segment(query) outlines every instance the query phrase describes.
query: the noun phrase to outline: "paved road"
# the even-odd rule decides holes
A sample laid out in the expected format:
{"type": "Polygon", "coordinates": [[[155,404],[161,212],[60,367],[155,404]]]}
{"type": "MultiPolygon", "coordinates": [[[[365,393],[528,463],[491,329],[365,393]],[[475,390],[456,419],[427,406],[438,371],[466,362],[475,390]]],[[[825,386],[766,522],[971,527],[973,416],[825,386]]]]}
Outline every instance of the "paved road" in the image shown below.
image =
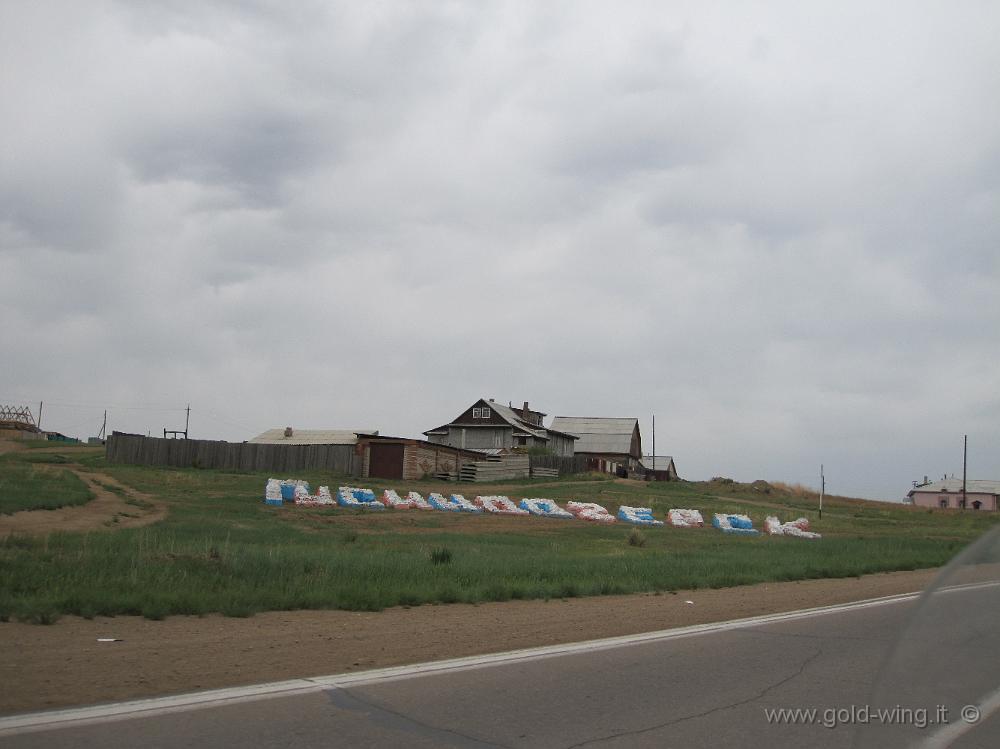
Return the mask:
{"type": "MultiPolygon", "coordinates": [[[[765,708],[816,708],[821,710],[865,704],[880,663],[892,645],[913,601],[868,607],[555,656],[525,658],[482,666],[312,691],[142,717],[0,735],[0,745],[12,748],[145,747],[334,747],[695,747],[699,746],[786,747],[850,747],[855,736],[852,726],[778,725],[767,722],[765,708]]],[[[994,746],[1000,727],[991,718],[992,737],[986,740],[976,731],[957,739],[959,746],[994,746]]]]}

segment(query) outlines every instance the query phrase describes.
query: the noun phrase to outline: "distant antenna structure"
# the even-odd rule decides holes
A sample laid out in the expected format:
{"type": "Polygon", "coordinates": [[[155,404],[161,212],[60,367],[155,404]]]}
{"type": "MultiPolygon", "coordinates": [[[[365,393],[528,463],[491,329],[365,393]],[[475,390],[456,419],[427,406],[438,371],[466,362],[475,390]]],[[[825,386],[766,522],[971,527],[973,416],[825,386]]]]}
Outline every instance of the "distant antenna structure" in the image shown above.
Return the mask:
{"type": "Polygon", "coordinates": [[[164,438],[167,438],[167,435],[171,435],[171,438],[177,439],[178,438],[188,439],[188,433],[190,410],[190,404],[188,404],[186,409],[185,430],[170,430],[164,429],[163,432],[164,438]]]}

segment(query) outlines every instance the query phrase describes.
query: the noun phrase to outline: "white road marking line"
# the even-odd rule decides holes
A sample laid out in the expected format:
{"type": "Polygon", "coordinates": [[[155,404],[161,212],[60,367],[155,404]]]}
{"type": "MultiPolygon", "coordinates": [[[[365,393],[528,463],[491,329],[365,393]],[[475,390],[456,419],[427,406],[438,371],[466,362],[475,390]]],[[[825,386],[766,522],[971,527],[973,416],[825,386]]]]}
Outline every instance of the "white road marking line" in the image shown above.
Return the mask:
{"type": "Polygon", "coordinates": [[[525,649],[365,671],[283,681],[91,706],[0,717],[0,736],[137,718],[310,693],[335,688],[346,688],[541,659],[690,637],[912,601],[922,594],[915,592],[854,602],[631,635],[525,649]]]}
{"type": "Polygon", "coordinates": [[[973,722],[968,722],[963,718],[948,724],[917,745],[918,749],[943,749],[950,746],[961,736],[982,724],[1000,709],[1000,688],[981,699],[974,705],[979,711],[977,719],[973,722]]]}

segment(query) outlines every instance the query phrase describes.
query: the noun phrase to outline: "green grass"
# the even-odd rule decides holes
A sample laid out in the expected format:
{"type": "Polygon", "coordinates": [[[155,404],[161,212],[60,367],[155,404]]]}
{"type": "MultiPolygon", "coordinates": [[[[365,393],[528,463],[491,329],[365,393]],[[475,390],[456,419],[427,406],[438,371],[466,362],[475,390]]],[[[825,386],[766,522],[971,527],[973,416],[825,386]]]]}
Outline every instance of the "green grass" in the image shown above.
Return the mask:
{"type": "Polygon", "coordinates": [[[36,467],[33,461],[4,461],[0,466],[0,514],[8,514],[24,510],[50,510],[65,506],[83,504],[93,499],[93,494],[83,482],[69,470],[63,469],[36,467]]]}
{"type": "MultiPolygon", "coordinates": [[[[167,504],[169,517],[154,526],[32,538],[15,536],[0,540],[0,617],[45,623],[67,613],[84,616],[134,614],[156,619],[169,615],[218,612],[239,617],[266,610],[322,609],[379,610],[390,606],[584,596],[731,586],[769,581],[858,576],[865,573],[939,566],[999,519],[996,513],[953,513],[830,498],[820,522],[808,496],[705,483],[636,484],[593,480],[524,481],[505,484],[502,491],[512,497],[535,496],[600,502],[614,512],[620,504],[652,506],[660,518],[671,507],[696,507],[710,520],[711,512],[747,512],[759,527],[765,514],[777,514],[783,521],[805,514],[825,537],[815,542],[786,538],[726,536],[712,529],[645,529],[630,543],[631,526],[601,526],[575,521],[411,511],[371,513],[341,509],[274,508],[261,504],[265,474],[105,465],[99,454],[80,457],[79,461],[167,504]]],[[[470,497],[485,487],[417,481],[394,483],[398,490],[461,492],[470,497]]],[[[317,474],[296,477],[335,488],[346,479],[317,474]]],[[[349,483],[381,490],[386,482],[354,479],[349,483]]],[[[19,463],[0,462],[3,473],[19,463]]]]}

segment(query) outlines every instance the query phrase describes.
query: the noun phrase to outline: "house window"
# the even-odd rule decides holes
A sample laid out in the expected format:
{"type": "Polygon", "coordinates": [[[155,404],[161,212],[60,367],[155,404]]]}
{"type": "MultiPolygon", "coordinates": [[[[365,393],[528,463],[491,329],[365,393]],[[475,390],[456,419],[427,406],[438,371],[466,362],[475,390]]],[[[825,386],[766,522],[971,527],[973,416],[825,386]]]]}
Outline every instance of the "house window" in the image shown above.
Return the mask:
{"type": "Polygon", "coordinates": [[[939,499],[939,504],[941,508],[947,508],[949,503],[947,497],[946,497],[939,499]]]}
{"type": "Polygon", "coordinates": [[[974,510],[980,510],[982,505],[981,501],[977,500],[974,500],[972,504],[974,510]]]}
{"type": "Polygon", "coordinates": [[[473,408],[472,413],[472,417],[475,419],[481,418],[481,414],[482,410],[481,408],[473,408]]]}
{"type": "Polygon", "coordinates": [[[481,418],[485,419],[489,419],[491,416],[491,409],[485,407],[480,409],[481,413],[481,418]]]}

